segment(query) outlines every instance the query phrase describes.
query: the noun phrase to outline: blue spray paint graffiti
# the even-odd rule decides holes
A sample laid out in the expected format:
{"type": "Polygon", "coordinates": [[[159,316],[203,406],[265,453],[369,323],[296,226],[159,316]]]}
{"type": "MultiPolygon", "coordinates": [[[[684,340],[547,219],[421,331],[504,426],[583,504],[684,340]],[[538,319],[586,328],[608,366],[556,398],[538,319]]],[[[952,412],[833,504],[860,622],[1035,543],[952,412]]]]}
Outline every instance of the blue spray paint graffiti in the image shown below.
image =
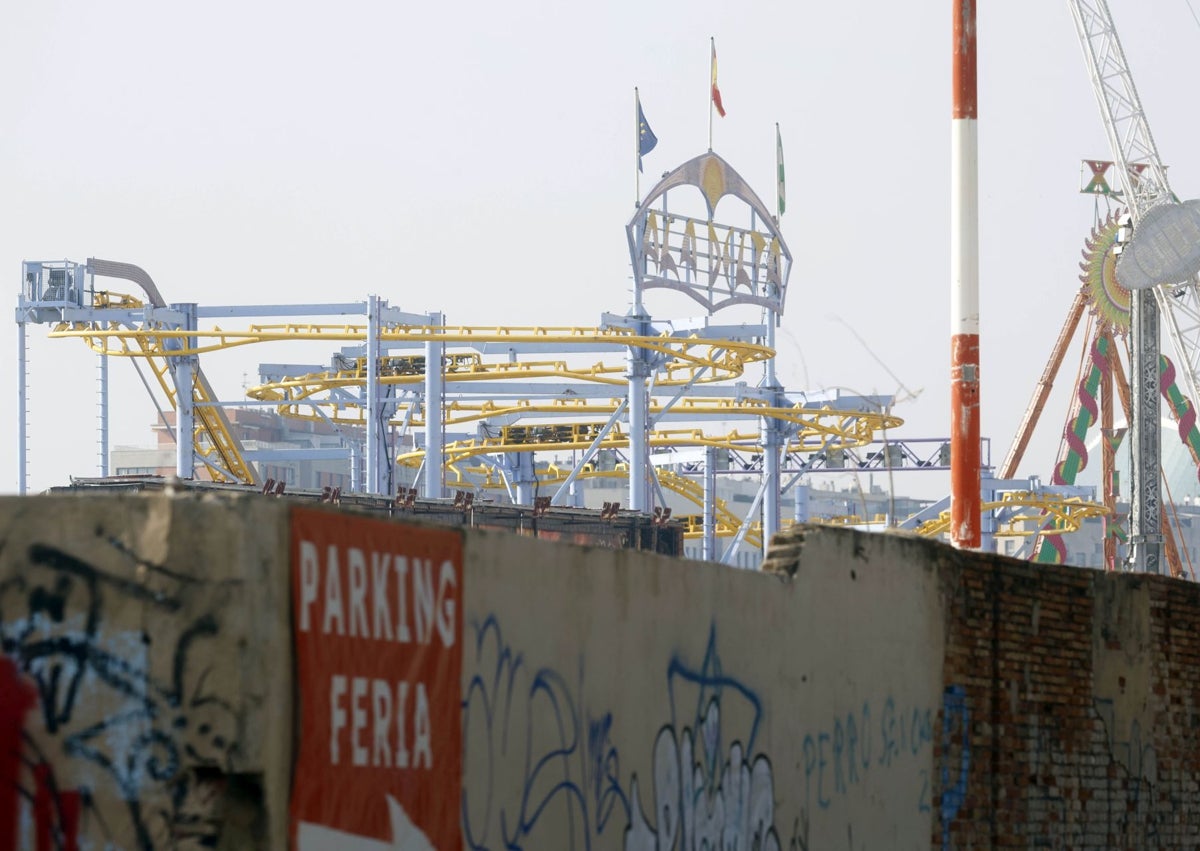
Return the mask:
{"type": "Polygon", "coordinates": [[[465,842],[470,849],[510,849],[535,848],[588,849],[613,823],[623,829],[628,819],[628,803],[621,786],[619,754],[612,741],[612,717],[608,714],[585,718],[576,699],[583,682],[582,664],[575,685],[548,667],[532,668],[505,643],[497,620],[492,616],[474,625],[474,671],[463,699],[465,747],[464,773],[485,776],[483,790],[474,796],[464,787],[462,813],[465,842]],[[549,813],[559,816],[558,823],[567,825],[567,835],[538,828],[549,813]]]}
{"type": "Polygon", "coordinates": [[[630,798],[633,803],[631,822],[625,838],[625,851],[651,851],[679,847],[687,849],[750,848],[779,851],[780,843],[774,823],[775,792],[771,763],[764,754],[753,752],[763,713],[761,698],[746,685],[725,673],[718,654],[715,627],[711,629],[701,667],[691,668],[678,654],[671,659],[666,677],[672,723],[661,729],[654,745],[654,825],[644,817],[636,775],[632,780],[630,798]],[[734,737],[725,752],[726,722],[745,733],[745,746],[740,737],[734,737]],[[680,705],[695,706],[681,722],[680,705]],[[694,705],[684,692],[694,688],[694,705]]]}
{"type": "Polygon", "coordinates": [[[931,812],[929,770],[918,766],[925,761],[932,740],[933,726],[932,710],[923,706],[901,707],[891,695],[873,707],[872,701],[864,701],[859,710],[836,715],[831,723],[806,733],[802,745],[806,812],[828,809],[836,799],[845,798],[865,781],[870,771],[917,769],[921,778],[915,789],[915,804],[918,812],[931,812]]]}
{"type": "Polygon", "coordinates": [[[943,849],[949,849],[950,827],[964,803],[971,757],[969,715],[966,698],[965,689],[959,685],[946,686],[943,697],[942,760],[941,777],[941,816],[943,828],[943,849]],[[957,747],[959,754],[958,775],[952,783],[950,774],[951,756],[957,747]]]}
{"type": "Polygon", "coordinates": [[[711,630],[703,661],[697,669],[677,655],[669,663],[665,678],[671,719],[657,734],[652,761],[653,825],[641,811],[639,778],[630,776],[628,796],[623,789],[619,752],[613,741],[614,718],[609,712],[589,713],[582,707],[583,664],[574,684],[549,667],[535,668],[505,643],[498,620],[492,615],[474,627],[475,670],[464,695],[465,773],[487,778],[483,788],[463,789],[462,812],[466,845],[473,850],[538,848],[590,849],[615,831],[622,831],[626,850],[668,847],[678,837],[686,847],[737,847],[779,851],[773,820],[775,799],[770,760],[752,750],[763,716],[760,698],[744,684],[723,672],[716,648],[716,630],[711,630]],[[724,724],[737,718],[741,735],[728,735],[724,724]]]}
{"type": "MultiPolygon", "coordinates": [[[[665,668],[666,716],[649,752],[635,755],[639,765],[649,764],[648,772],[623,774],[617,742],[628,740],[631,721],[584,705],[585,668],[581,657],[574,678],[529,663],[506,643],[495,615],[473,624],[475,660],[465,660],[471,674],[464,698],[465,774],[469,779],[461,801],[466,846],[475,851],[517,851],[534,848],[581,849],[622,847],[626,851],[658,851],[665,849],[752,849],[782,851],[776,809],[785,803],[798,811],[788,847],[807,849],[811,814],[829,809],[839,799],[853,806],[884,784],[912,785],[912,804],[919,813],[931,813],[930,754],[934,733],[932,709],[888,697],[864,701],[851,712],[835,712],[828,724],[799,730],[797,774],[803,770],[805,787],[777,792],[772,762],[761,746],[767,711],[761,694],[725,669],[718,651],[717,630],[711,625],[699,664],[676,651],[665,668]]],[[[654,719],[638,717],[631,722],[640,733],[654,719]]]]}
{"type": "Polygon", "coordinates": [[[230,771],[238,744],[238,708],[222,696],[232,660],[211,649],[221,634],[220,610],[236,582],[221,586],[142,560],[124,544],[97,531],[98,541],[85,558],[50,544],[34,543],[7,558],[20,559],[10,578],[0,582],[0,651],[35,687],[38,699],[35,720],[22,731],[21,760],[30,768],[13,789],[0,790],[34,803],[42,791],[53,806],[22,810],[21,843],[31,848],[34,828],[61,833],[81,829],[70,841],[117,847],[116,836],[142,851],[176,845],[172,838],[184,831],[200,843],[216,845],[223,826],[216,809],[221,795],[220,776],[230,771]],[[66,819],[61,801],[69,796],[78,801],[80,816],[66,819]],[[120,628],[134,620],[127,612],[135,610],[147,630],[120,628]],[[121,800],[123,809],[101,803],[121,800]]]}

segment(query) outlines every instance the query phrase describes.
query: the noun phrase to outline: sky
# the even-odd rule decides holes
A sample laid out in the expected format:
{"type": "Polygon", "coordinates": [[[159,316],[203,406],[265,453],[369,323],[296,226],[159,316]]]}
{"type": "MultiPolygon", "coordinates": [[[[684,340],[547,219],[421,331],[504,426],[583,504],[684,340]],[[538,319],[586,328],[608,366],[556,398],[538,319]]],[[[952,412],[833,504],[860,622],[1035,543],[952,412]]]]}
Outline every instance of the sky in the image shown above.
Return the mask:
{"type": "MultiPolygon", "coordinates": [[[[215,2],[188,6],[140,0],[87,4],[43,0],[6,8],[0,34],[0,262],[15,309],[21,260],[101,257],[140,265],[169,300],[215,305],[355,301],[374,293],[406,311],[442,311],[453,325],[591,325],[629,306],[630,271],[624,229],[635,202],[634,86],[660,144],[647,158],[641,187],[708,147],[709,37],[715,37],[726,118],[715,118],[713,147],[773,205],[776,122],[785,147],[788,207],[781,224],[794,258],[776,372],[788,389],[897,394],[902,438],[943,437],[949,422],[950,3],[604,2],[413,3],[215,2]]],[[[1077,288],[1080,253],[1095,216],[1095,199],[1079,194],[1081,159],[1111,159],[1067,3],[1009,0],[979,5],[982,426],[995,466],[1004,458],[1077,288]]],[[[1192,57],[1200,46],[1200,28],[1186,0],[1111,0],[1112,11],[1172,187],[1183,199],[1200,196],[1192,57]]],[[[79,341],[46,339],[46,326],[29,326],[29,486],[34,491],[97,472],[96,359],[79,341]]],[[[111,444],[149,444],[155,410],[128,363],[111,364],[111,444]]],[[[201,361],[222,398],[238,398],[261,362],[328,359],[284,346],[239,349],[201,361]]],[[[8,405],[0,423],[0,492],[17,489],[17,332],[9,321],[0,325],[0,345],[12,358],[0,381],[8,405]]],[[[1079,354],[1072,354],[1019,473],[1050,477],[1079,354]]],[[[949,481],[922,472],[899,486],[911,492],[946,492],[949,481]]]]}

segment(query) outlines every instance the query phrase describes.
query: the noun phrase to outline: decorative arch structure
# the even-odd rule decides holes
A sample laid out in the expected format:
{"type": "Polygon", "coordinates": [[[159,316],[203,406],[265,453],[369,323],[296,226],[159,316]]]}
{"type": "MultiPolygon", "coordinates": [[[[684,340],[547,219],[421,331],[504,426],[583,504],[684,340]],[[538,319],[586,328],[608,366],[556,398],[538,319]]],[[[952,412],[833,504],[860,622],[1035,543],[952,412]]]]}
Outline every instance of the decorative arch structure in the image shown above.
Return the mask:
{"type": "Polygon", "coordinates": [[[688,161],[665,176],[647,195],[626,227],[636,287],[641,291],[658,288],[679,291],[703,305],[709,314],[733,305],[746,304],[757,305],[782,314],[792,259],[775,217],[743,178],[720,156],[710,151],[688,161]],[[669,211],[667,203],[669,190],[694,186],[704,203],[708,216],[700,218],[669,211]],[[745,224],[722,224],[713,219],[718,203],[728,195],[740,201],[745,224]]]}

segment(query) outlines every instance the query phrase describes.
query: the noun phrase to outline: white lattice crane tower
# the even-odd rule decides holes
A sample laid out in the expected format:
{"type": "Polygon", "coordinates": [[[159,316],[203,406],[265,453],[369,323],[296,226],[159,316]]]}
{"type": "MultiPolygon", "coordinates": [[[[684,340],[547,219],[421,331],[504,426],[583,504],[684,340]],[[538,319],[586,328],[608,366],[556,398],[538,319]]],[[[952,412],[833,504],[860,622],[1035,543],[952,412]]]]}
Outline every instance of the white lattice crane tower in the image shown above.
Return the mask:
{"type": "MultiPolygon", "coordinates": [[[[1130,559],[1133,570],[1161,573],[1161,453],[1159,419],[1159,318],[1161,313],[1180,363],[1184,386],[1190,399],[1196,399],[1200,372],[1200,295],[1193,280],[1182,286],[1138,290],[1131,293],[1130,351],[1132,389],[1130,435],[1133,454],[1130,520],[1130,559]]],[[[1106,0],[1068,0],[1083,50],[1126,203],[1135,227],[1149,209],[1173,199],[1166,173],[1156,147],[1106,0]]]]}

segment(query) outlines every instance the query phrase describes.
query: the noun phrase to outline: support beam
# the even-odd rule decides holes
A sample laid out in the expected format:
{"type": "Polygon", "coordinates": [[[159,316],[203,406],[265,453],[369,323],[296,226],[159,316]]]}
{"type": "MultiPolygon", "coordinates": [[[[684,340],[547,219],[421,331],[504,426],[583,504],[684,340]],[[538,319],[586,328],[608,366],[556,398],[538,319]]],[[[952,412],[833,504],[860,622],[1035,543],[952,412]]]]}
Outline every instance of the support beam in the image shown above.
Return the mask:
{"type": "MultiPolygon", "coordinates": [[[[997,524],[995,511],[989,511],[981,514],[981,541],[979,549],[984,552],[996,552],[995,534],[997,530],[997,524]]],[[[981,478],[981,503],[990,503],[995,502],[998,496],[995,486],[995,480],[990,477],[981,478]]]]}
{"type": "Polygon", "coordinates": [[[512,480],[515,487],[515,502],[520,505],[533,506],[536,486],[536,472],[533,451],[508,453],[512,465],[512,480]]]}
{"type": "Polygon", "coordinates": [[[381,404],[381,391],[379,379],[380,343],[380,313],[382,305],[379,296],[369,295],[368,300],[367,332],[365,362],[366,366],[365,405],[364,416],[366,423],[366,456],[367,492],[373,494],[382,493],[383,476],[384,428],[381,404]]]}
{"type": "Polygon", "coordinates": [[[810,518],[809,506],[810,486],[805,484],[797,484],[792,487],[793,499],[793,519],[796,524],[800,524],[807,523],[810,518]]]}
{"type": "MultiPolygon", "coordinates": [[[[762,543],[764,560],[773,537],[780,530],[781,518],[782,457],[786,442],[783,433],[783,423],[772,417],[761,417],[760,422],[760,433],[763,455],[763,485],[766,489],[764,497],[762,517],[762,543]]],[[[764,389],[771,399],[771,405],[778,408],[787,406],[787,401],[783,394],[783,388],[778,385],[775,369],[775,357],[766,359],[764,366],[764,389]]],[[[778,316],[768,310],[767,319],[767,346],[775,350],[778,316]]]]}
{"type": "Polygon", "coordinates": [[[702,558],[707,561],[714,561],[718,559],[715,514],[716,486],[716,448],[708,445],[705,449],[705,458],[703,476],[702,539],[702,558]]]}
{"type": "MultiPolygon", "coordinates": [[[[195,459],[195,412],[194,399],[198,368],[198,359],[196,355],[176,355],[168,357],[175,387],[176,419],[176,475],[182,479],[194,479],[195,459]]],[[[170,308],[179,314],[179,329],[185,331],[197,330],[196,303],[171,304],[170,308]]],[[[180,341],[168,341],[165,347],[168,351],[194,344],[190,337],[180,341]]]]}
{"type": "MultiPolygon", "coordinates": [[[[647,513],[650,509],[650,501],[648,435],[648,411],[647,380],[650,374],[650,370],[645,351],[636,347],[630,347],[628,356],[629,451],[629,506],[632,511],[647,513]]],[[[645,334],[645,326],[638,332],[645,334]]]]}
{"type": "Polygon", "coordinates": [[[172,370],[176,392],[176,475],[182,479],[192,479],[194,475],[195,456],[193,435],[195,431],[193,389],[195,377],[195,358],[185,356],[174,359],[172,370]]]}
{"type": "Polygon", "coordinates": [[[98,424],[99,428],[98,451],[98,467],[100,477],[107,477],[109,473],[109,413],[108,356],[103,353],[97,354],[98,362],[98,424]]]}
{"type": "Polygon", "coordinates": [[[27,388],[27,330],[25,321],[18,321],[18,449],[18,494],[23,495],[27,494],[27,414],[28,397],[27,388]]]}
{"type": "MultiPolygon", "coordinates": [[[[444,365],[445,343],[430,340],[426,343],[425,388],[425,474],[423,494],[426,499],[438,499],[444,497],[444,411],[443,407],[444,385],[444,365]]],[[[429,325],[439,328],[444,326],[444,316],[440,313],[430,313],[429,325]]]]}
{"type": "Polygon", "coordinates": [[[1081,289],[1076,295],[1063,326],[1022,420],[1012,446],[1000,470],[1000,479],[1014,478],[1052,389],[1066,352],[1073,338],[1088,301],[1085,292],[1081,289]]]}
{"type": "Polygon", "coordinates": [[[1131,294],[1131,418],[1129,435],[1132,453],[1129,558],[1130,567],[1134,572],[1162,573],[1161,448],[1159,385],[1159,313],[1153,290],[1144,288],[1131,294]]]}
{"type": "Polygon", "coordinates": [[[358,493],[365,491],[362,465],[363,461],[363,448],[360,442],[352,439],[348,441],[350,453],[350,488],[351,492],[358,493]]]}
{"type": "Polygon", "coordinates": [[[1109,368],[1102,378],[1101,397],[1101,442],[1102,464],[1101,489],[1103,501],[1108,511],[1102,520],[1104,565],[1106,571],[1116,571],[1116,538],[1112,533],[1117,511],[1118,492],[1116,486],[1116,451],[1114,445],[1114,414],[1115,374],[1121,367],[1111,330],[1106,328],[1100,333],[1106,344],[1106,356],[1109,368]]]}
{"type": "Polygon", "coordinates": [[[757,512],[759,511],[764,495],[765,485],[760,485],[751,504],[744,517],[740,527],[732,542],[727,547],[720,560],[722,564],[732,565],[757,512]]]}
{"type": "MultiPolygon", "coordinates": [[[[571,472],[552,497],[551,505],[563,505],[562,499],[564,494],[576,495],[576,480],[583,469],[592,459],[607,436],[628,407],[628,399],[621,401],[599,432],[576,462],[571,472]]],[[[573,499],[571,504],[582,507],[582,500],[573,499]]]]}
{"type": "Polygon", "coordinates": [[[762,477],[765,490],[762,517],[762,542],[764,559],[772,538],[780,530],[781,516],[782,454],[784,444],[779,421],[765,416],[761,421],[761,440],[763,447],[763,464],[762,477]]]}

